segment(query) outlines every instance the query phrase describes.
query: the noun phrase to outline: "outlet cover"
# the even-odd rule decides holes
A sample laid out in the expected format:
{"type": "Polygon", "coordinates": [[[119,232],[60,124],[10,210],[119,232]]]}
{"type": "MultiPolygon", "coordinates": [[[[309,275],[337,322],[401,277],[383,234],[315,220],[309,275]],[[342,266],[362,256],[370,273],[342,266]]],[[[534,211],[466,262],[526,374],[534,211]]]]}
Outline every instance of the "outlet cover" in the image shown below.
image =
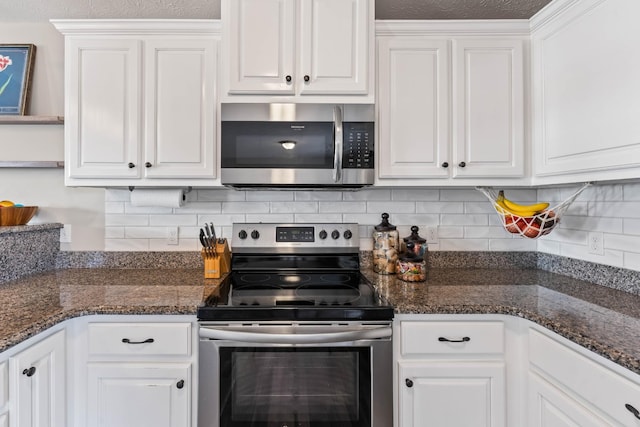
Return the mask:
{"type": "Polygon", "coordinates": [[[604,256],[604,237],[602,232],[590,232],[588,235],[588,252],[591,254],[600,255],[604,256]]]}
{"type": "Polygon", "coordinates": [[[73,227],[69,224],[64,224],[63,228],[60,229],[60,235],[59,242],[62,243],[70,243],[72,242],[72,238],[71,229],[73,227]]]}
{"type": "Polygon", "coordinates": [[[178,234],[178,227],[168,227],[167,230],[167,242],[165,242],[169,245],[178,245],[178,239],[179,241],[178,234]]]}
{"type": "Polygon", "coordinates": [[[426,227],[425,228],[425,233],[424,237],[427,241],[427,244],[431,243],[432,244],[437,244],[439,239],[438,238],[438,227],[436,226],[428,226],[426,227]]]}

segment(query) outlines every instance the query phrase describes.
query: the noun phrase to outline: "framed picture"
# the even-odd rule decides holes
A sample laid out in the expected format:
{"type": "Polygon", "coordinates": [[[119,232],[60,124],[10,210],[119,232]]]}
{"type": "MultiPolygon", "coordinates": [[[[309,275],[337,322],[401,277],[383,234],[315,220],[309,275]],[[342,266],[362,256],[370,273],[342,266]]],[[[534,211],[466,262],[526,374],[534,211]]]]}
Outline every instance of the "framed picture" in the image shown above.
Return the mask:
{"type": "Polygon", "coordinates": [[[36,46],[32,44],[0,44],[0,115],[24,115],[28,114],[31,83],[36,50],[36,46]]]}

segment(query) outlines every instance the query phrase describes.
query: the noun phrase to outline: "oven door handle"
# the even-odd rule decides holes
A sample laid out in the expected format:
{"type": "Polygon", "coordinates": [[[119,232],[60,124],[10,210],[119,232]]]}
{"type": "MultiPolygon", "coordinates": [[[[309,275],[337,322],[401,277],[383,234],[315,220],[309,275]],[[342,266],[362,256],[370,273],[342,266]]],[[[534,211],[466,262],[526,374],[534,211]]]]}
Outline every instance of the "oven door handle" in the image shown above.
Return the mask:
{"type": "Polygon", "coordinates": [[[251,343],[286,344],[309,344],[332,343],[388,338],[392,336],[392,329],[389,325],[384,327],[341,332],[300,334],[296,333],[290,334],[282,334],[251,332],[246,332],[234,330],[225,330],[201,327],[199,331],[200,337],[205,338],[251,343]]]}

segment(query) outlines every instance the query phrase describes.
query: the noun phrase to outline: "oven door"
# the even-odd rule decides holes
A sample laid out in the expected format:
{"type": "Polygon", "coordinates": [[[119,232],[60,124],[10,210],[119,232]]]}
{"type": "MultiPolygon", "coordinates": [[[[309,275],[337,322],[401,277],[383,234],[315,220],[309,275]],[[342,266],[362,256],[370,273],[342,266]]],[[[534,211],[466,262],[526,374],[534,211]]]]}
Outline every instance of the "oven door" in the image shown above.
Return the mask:
{"type": "Polygon", "coordinates": [[[387,427],[392,424],[391,343],[391,324],[357,324],[348,325],[306,324],[302,323],[280,325],[266,324],[245,326],[237,325],[201,325],[200,360],[199,427],[387,427]]]}

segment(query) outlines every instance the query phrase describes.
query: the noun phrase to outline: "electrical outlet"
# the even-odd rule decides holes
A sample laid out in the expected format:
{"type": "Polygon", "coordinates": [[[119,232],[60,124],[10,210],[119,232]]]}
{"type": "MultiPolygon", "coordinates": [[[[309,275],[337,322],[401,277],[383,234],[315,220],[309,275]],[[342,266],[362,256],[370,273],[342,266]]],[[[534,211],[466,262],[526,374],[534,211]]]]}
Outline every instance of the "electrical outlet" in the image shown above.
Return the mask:
{"type": "Polygon", "coordinates": [[[590,232],[588,235],[588,252],[591,254],[600,255],[604,255],[604,237],[602,232],[590,232]]]}
{"type": "Polygon", "coordinates": [[[179,240],[178,233],[178,227],[168,227],[167,230],[167,244],[170,245],[177,245],[179,240]]]}
{"type": "Polygon", "coordinates": [[[64,224],[63,228],[60,229],[60,235],[59,242],[62,243],[71,243],[72,241],[71,226],[70,224],[64,224]]]}
{"type": "Polygon", "coordinates": [[[425,228],[425,237],[427,241],[427,243],[437,244],[438,242],[438,227],[436,226],[429,226],[425,228]]]}

